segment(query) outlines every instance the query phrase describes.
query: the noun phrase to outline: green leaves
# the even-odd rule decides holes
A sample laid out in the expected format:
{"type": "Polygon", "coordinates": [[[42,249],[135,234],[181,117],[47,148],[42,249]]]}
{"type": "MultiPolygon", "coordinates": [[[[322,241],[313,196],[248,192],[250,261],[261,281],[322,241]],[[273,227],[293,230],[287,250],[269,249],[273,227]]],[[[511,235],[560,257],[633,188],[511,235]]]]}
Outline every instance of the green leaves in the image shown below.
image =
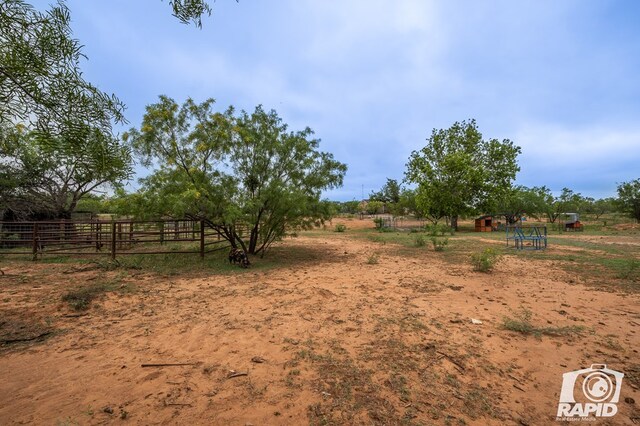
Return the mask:
{"type": "Polygon", "coordinates": [[[202,0],[171,0],[170,3],[173,11],[173,15],[181,21],[181,22],[186,24],[193,23],[200,28],[202,27],[201,17],[205,14],[210,16],[212,12],[211,8],[208,3],[202,0]]]}
{"type": "Polygon", "coordinates": [[[28,127],[52,138],[64,136],[65,143],[80,144],[85,140],[88,128],[97,128],[103,133],[111,134],[113,122],[125,122],[123,114],[124,105],[114,96],[102,92],[82,78],[79,66],[82,56],[80,43],[71,36],[69,11],[64,3],[59,3],[46,12],[39,12],[21,0],[7,0],[0,3],[0,124],[28,123],[28,127]]]}
{"type": "Polygon", "coordinates": [[[396,180],[387,178],[386,184],[382,187],[380,191],[370,194],[369,199],[372,200],[380,201],[384,203],[392,203],[396,204],[400,202],[400,197],[401,189],[399,184],[396,180]]]}
{"type": "Polygon", "coordinates": [[[117,140],[95,128],[87,128],[81,144],[69,144],[64,136],[53,138],[48,134],[35,131],[27,132],[21,127],[12,129],[4,127],[0,133],[0,143],[2,147],[0,151],[0,175],[7,177],[0,180],[0,209],[10,209],[16,214],[26,216],[32,213],[51,218],[66,218],[74,211],[80,199],[94,190],[107,185],[117,185],[130,178],[132,173],[131,164],[131,154],[129,148],[120,144],[117,140]]]}
{"type": "Polygon", "coordinates": [[[498,198],[506,195],[518,170],[517,157],[521,149],[508,140],[499,141],[495,139],[484,141],[475,120],[454,123],[449,129],[433,130],[427,145],[419,151],[413,151],[407,164],[406,181],[418,184],[416,202],[426,215],[435,220],[445,216],[454,217],[464,214],[469,214],[488,207],[498,198]]]}
{"type": "Polygon", "coordinates": [[[617,201],[619,208],[637,221],[640,221],[640,179],[635,179],[635,180],[619,184],[617,188],[618,195],[618,199],[617,201]]]}
{"type": "Polygon", "coordinates": [[[159,102],[148,107],[140,129],[133,129],[125,135],[125,139],[139,156],[145,165],[159,164],[155,173],[142,181],[141,195],[136,200],[144,209],[146,215],[204,218],[234,244],[242,245],[251,253],[263,253],[273,241],[283,237],[288,230],[308,227],[323,221],[331,212],[330,205],[320,201],[321,190],[341,186],[347,166],[336,161],[330,153],[317,151],[319,140],[314,139],[312,129],[292,132],[274,110],[266,111],[259,105],[251,114],[243,111],[237,114],[232,106],[223,112],[213,111],[214,100],[210,99],[198,105],[189,98],[181,107],[172,99],[161,95],[159,102]],[[239,236],[233,229],[236,223],[249,224],[249,235],[239,236]]]}

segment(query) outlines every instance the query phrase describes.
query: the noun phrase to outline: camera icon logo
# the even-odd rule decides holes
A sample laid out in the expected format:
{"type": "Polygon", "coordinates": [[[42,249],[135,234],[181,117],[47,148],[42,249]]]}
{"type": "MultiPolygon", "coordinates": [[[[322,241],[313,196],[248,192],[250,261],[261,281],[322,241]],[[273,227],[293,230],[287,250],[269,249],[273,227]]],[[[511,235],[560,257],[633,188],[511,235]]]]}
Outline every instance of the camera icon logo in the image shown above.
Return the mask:
{"type": "Polygon", "coordinates": [[[613,417],[617,412],[617,406],[620,396],[622,381],[624,374],[608,368],[603,364],[594,364],[589,368],[564,373],[557,415],[558,420],[568,419],[574,417],[588,417],[592,415],[596,417],[613,417]]]}

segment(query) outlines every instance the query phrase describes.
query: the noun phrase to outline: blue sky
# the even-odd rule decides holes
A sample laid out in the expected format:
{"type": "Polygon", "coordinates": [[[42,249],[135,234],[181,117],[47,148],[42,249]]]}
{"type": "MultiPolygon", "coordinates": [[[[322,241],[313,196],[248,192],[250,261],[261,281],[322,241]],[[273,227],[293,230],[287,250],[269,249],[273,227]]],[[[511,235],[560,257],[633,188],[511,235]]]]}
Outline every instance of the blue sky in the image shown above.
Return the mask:
{"type": "MultiPolygon", "coordinates": [[[[103,1],[69,0],[74,36],[80,40],[89,59],[81,64],[86,78],[106,92],[114,93],[126,103],[129,126],[140,126],[145,107],[163,93],[177,100],[216,98],[220,110],[231,104],[250,111],[259,103],[276,110],[292,130],[310,126],[322,140],[321,147],[349,166],[343,187],[325,194],[330,199],[350,200],[380,188],[388,177],[402,180],[409,153],[424,146],[433,128],[448,128],[454,121],[475,118],[485,138],[510,139],[523,148],[517,183],[529,186],[546,185],[557,193],[565,186],[585,195],[600,197],[615,195],[616,183],[640,178],[640,25],[640,1],[508,0],[273,0],[216,0],[212,17],[203,19],[203,29],[184,25],[171,16],[168,0],[117,0],[103,1]]],[[[33,1],[38,9],[46,8],[50,1],[33,1]]]]}

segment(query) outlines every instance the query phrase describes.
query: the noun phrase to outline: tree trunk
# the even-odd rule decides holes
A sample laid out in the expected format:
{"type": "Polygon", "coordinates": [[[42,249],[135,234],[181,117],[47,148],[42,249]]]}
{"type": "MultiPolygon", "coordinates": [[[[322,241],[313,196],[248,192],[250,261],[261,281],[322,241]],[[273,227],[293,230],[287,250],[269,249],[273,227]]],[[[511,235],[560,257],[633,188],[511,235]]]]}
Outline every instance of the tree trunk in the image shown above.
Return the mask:
{"type": "Polygon", "coordinates": [[[249,244],[249,248],[248,250],[249,254],[255,254],[258,241],[258,233],[259,229],[257,223],[256,225],[251,231],[249,244]]]}
{"type": "Polygon", "coordinates": [[[452,216],[451,217],[451,228],[453,228],[457,233],[458,229],[458,215],[454,215],[452,216]]]}

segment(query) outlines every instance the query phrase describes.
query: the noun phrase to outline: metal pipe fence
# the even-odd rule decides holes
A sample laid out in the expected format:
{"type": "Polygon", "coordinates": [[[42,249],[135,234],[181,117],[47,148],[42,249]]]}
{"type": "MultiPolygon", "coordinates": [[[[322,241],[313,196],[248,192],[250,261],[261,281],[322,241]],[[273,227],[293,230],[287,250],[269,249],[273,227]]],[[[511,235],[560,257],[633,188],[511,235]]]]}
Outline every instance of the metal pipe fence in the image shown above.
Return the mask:
{"type": "Polygon", "coordinates": [[[117,255],[148,254],[197,253],[203,258],[205,254],[230,247],[229,242],[221,237],[219,233],[205,227],[204,221],[182,220],[138,221],[127,220],[109,221],[81,221],[64,220],[56,221],[12,222],[0,221],[0,255],[30,255],[34,261],[45,255],[109,255],[113,260],[117,255]],[[165,248],[169,243],[198,243],[198,249],[181,248],[172,251],[165,248]]]}

